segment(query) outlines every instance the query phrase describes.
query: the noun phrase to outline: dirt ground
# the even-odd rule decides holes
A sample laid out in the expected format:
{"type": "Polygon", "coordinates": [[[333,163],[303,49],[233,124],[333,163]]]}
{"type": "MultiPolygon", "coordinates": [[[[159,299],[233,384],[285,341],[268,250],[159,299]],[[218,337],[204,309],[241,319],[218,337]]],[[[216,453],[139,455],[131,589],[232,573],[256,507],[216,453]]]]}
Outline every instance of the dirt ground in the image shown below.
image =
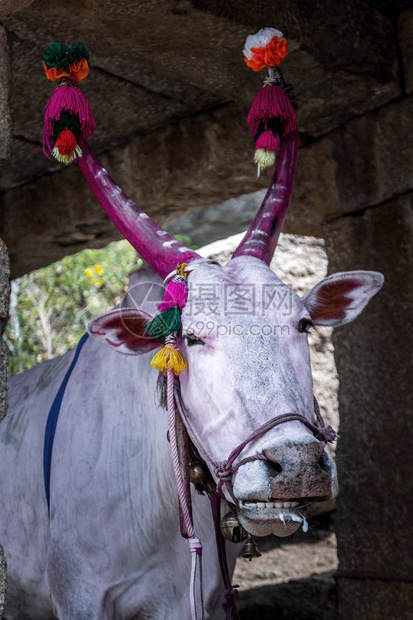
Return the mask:
{"type": "Polygon", "coordinates": [[[337,556],[336,538],[331,526],[326,519],[322,524],[310,524],[310,531],[306,534],[299,532],[287,539],[271,538],[257,540],[263,557],[250,561],[239,557],[232,582],[239,585],[238,605],[241,620],[274,620],[331,620],[334,615],[334,582],[332,575],[337,568],[338,561],[337,556]]]}

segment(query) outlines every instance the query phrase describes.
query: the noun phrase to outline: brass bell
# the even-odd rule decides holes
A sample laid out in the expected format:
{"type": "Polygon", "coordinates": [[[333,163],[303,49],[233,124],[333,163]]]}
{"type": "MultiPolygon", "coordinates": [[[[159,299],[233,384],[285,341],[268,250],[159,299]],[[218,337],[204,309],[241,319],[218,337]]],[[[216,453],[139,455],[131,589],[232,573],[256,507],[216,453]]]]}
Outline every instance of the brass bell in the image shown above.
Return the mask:
{"type": "Polygon", "coordinates": [[[248,540],[243,550],[241,555],[250,561],[254,558],[258,558],[262,555],[259,551],[257,546],[251,535],[248,535],[248,540]]]}
{"type": "Polygon", "coordinates": [[[237,516],[232,512],[228,512],[222,519],[220,524],[222,533],[224,534],[225,538],[231,542],[237,543],[242,541],[246,539],[248,535],[244,529],[239,522],[237,516]]]}
{"type": "Polygon", "coordinates": [[[189,473],[190,482],[195,485],[202,484],[205,480],[205,473],[203,468],[202,465],[198,464],[194,464],[190,466],[189,473]]]}

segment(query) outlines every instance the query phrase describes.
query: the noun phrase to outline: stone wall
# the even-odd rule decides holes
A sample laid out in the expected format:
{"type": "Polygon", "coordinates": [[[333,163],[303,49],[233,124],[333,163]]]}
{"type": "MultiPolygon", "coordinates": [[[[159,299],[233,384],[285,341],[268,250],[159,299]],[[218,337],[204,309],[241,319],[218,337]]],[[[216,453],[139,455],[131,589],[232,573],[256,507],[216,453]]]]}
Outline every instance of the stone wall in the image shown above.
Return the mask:
{"type": "MultiPolygon", "coordinates": [[[[366,267],[385,272],[386,284],[359,319],[335,335],[335,352],[340,378],[341,437],[337,455],[342,484],[338,526],[339,568],[353,578],[339,580],[339,617],[345,620],[401,619],[411,617],[413,588],[402,580],[412,574],[413,543],[409,510],[411,458],[407,440],[412,417],[411,352],[412,229],[413,151],[413,11],[410,0],[241,1],[236,3],[205,0],[136,1],[65,3],[61,0],[36,0],[30,7],[4,21],[0,45],[10,38],[13,42],[14,86],[12,109],[15,130],[10,163],[2,169],[0,233],[9,244],[15,276],[87,246],[103,245],[118,235],[89,194],[75,165],[64,169],[41,155],[42,111],[48,92],[38,59],[53,40],[83,40],[91,50],[94,69],[85,88],[99,121],[93,145],[124,189],[162,223],[190,211],[265,187],[268,175],[255,182],[255,172],[247,157],[252,150],[244,115],[260,80],[244,68],[240,54],[246,34],[276,21],[290,41],[290,54],[283,67],[288,81],[294,81],[301,104],[299,113],[300,151],[297,180],[285,231],[325,237],[331,271],[366,267]]],[[[9,70],[0,61],[0,79],[8,94],[9,70]]],[[[12,128],[6,113],[4,158],[12,128]]]]}
{"type": "Polygon", "coordinates": [[[91,53],[92,72],[82,85],[97,118],[97,128],[91,143],[119,184],[161,224],[193,210],[201,210],[230,198],[262,189],[268,184],[270,172],[257,179],[252,159],[253,146],[245,119],[249,105],[262,80],[245,66],[241,53],[246,35],[274,22],[287,34],[290,52],[282,67],[287,79],[295,84],[299,105],[300,155],[296,185],[285,231],[322,237],[324,220],[355,208],[365,200],[386,200],[411,182],[411,170],[407,165],[410,143],[408,136],[410,102],[399,100],[411,87],[411,17],[409,12],[401,13],[410,0],[387,1],[281,0],[241,0],[236,3],[197,0],[135,1],[69,3],[58,0],[0,2],[0,16],[13,47],[13,123],[12,156],[0,177],[0,232],[9,247],[14,277],[86,247],[98,247],[120,237],[84,184],[76,164],[65,168],[42,154],[43,109],[52,87],[43,74],[41,60],[45,48],[54,40],[83,41],[91,53]],[[394,170],[398,171],[399,186],[393,186],[394,170]],[[397,136],[399,149],[391,147],[397,136]],[[11,15],[14,6],[21,12],[11,15]],[[365,156],[373,149],[374,157],[365,156]]]}
{"type": "Polygon", "coordinates": [[[413,391],[412,387],[413,365],[413,235],[412,192],[353,216],[340,218],[326,226],[327,246],[331,270],[364,268],[382,272],[386,279],[383,288],[364,313],[353,323],[334,332],[334,343],[340,380],[339,400],[341,425],[336,459],[341,469],[341,488],[338,500],[337,523],[338,551],[341,571],[354,576],[373,573],[373,579],[341,579],[339,589],[339,618],[402,620],[412,618],[413,603],[412,572],[413,528],[408,499],[412,493],[413,454],[410,438],[413,427],[413,391]]]}
{"type": "MultiPolygon", "coordinates": [[[[2,335],[7,321],[8,315],[10,288],[10,267],[7,249],[3,241],[0,238],[0,423],[7,413],[7,369],[8,351],[6,346],[2,339],[2,335]]],[[[7,584],[6,562],[4,556],[3,549],[0,543],[0,619],[4,609],[7,584]]]]}

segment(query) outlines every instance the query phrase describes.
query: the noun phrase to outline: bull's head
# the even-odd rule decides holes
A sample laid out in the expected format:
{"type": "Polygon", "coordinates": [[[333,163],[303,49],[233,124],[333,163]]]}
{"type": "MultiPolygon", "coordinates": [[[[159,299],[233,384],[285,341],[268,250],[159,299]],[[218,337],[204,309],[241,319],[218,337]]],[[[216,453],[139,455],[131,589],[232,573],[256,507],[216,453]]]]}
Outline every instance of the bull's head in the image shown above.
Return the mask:
{"type": "MultiPolygon", "coordinates": [[[[283,141],[272,182],[258,214],[230,262],[224,268],[202,258],[161,229],[121,191],[85,145],[79,164],[94,193],[118,228],[163,279],[174,270],[178,262],[185,261],[189,264],[189,298],[182,314],[182,335],[178,344],[188,361],[188,368],[180,374],[181,393],[188,433],[213,473],[215,465],[226,460],[233,449],[267,421],[287,413],[301,414],[310,422],[314,421],[313,387],[307,333],[312,325],[338,327],[355,319],[383,283],[383,276],[377,272],[356,271],[328,276],[301,299],[278,279],[269,267],[286,214],[294,180],[297,154],[297,134],[293,132],[283,141]],[[202,291],[210,297],[198,304],[202,291]]],[[[338,492],[335,464],[325,450],[325,443],[301,421],[295,420],[275,426],[248,444],[242,454],[242,458],[259,453],[265,455],[265,460],[255,460],[240,467],[229,482],[233,495],[227,497],[236,501],[239,519],[247,531],[260,536],[272,533],[281,536],[289,535],[302,524],[300,507],[321,498],[330,498],[338,492]]],[[[140,354],[161,347],[161,343],[145,334],[145,326],[151,317],[141,310],[120,308],[95,319],[89,326],[90,333],[108,342],[124,353],[140,354]]]]}

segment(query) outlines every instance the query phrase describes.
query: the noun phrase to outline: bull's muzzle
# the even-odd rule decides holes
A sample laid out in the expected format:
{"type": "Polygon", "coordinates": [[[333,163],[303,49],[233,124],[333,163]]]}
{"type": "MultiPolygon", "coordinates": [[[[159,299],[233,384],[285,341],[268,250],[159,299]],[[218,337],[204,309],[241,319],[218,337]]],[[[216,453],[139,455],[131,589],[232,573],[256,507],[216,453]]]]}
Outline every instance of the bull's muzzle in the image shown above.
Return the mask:
{"type": "Polygon", "coordinates": [[[333,493],[333,472],[334,468],[331,457],[324,452],[324,444],[315,439],[306,443],[295,441],[289,441],[271,449],[263,450],[268,460],[264,463],[271,478],[272,497],[281,499],[300,498],[330,498],[333,493]]]}

